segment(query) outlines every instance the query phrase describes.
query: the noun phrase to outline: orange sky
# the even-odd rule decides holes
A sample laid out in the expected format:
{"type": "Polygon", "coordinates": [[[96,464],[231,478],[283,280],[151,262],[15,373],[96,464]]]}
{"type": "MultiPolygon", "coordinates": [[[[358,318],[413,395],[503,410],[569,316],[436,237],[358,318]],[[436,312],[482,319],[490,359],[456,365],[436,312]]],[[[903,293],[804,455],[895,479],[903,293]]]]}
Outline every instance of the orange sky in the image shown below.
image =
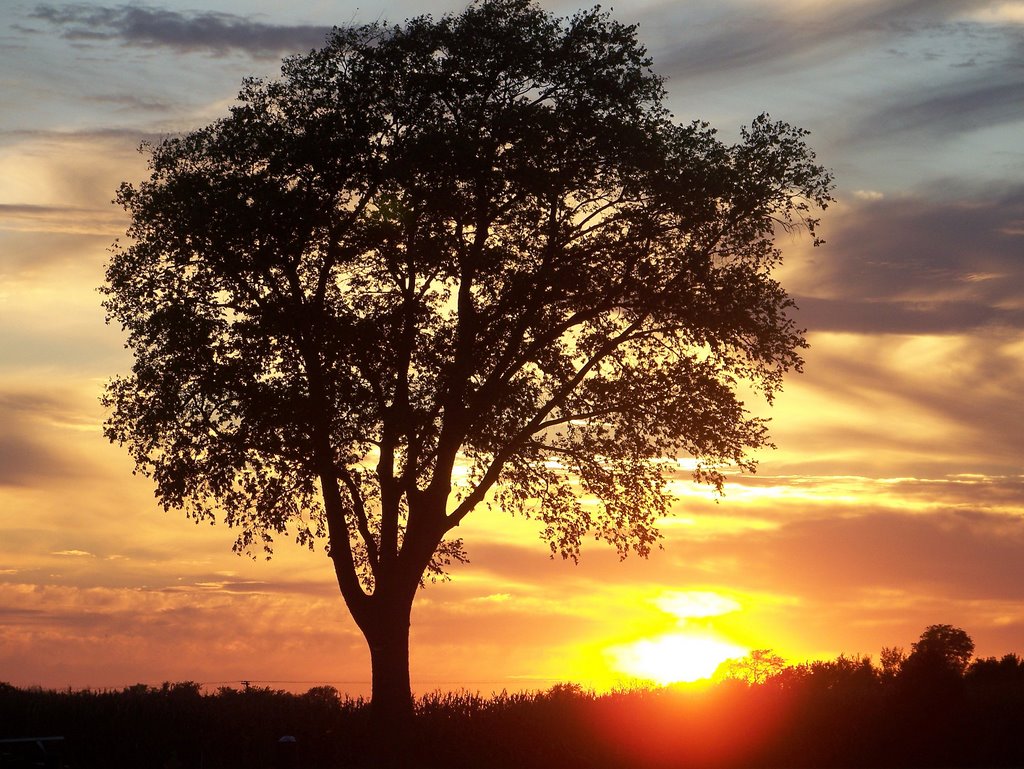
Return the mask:
{"type": "MultiPolygon", "coordinates": [[[[615,8],[619,19],[640,21],[678,117],[707,117],[728,136],[760,111],[812,129],[811,143],[839,180],[838,203],[824,218],[824,248],[786,239],[783,281],[798,301],[810,341],[805,374],[791,378],[771,413],[777,451],[765,453],[757,476],[732,477],[720,502],[680,474],[676,516],[664,522],[664,551],[624,562],[597,544],[585,550],[580,566],[549,559],[532,523],[480,509],[462,527],[472,563],[421,593],[413,617],[413,675],[415,688],[530,689],[568,678],[599,687],[630,676],[630,660],[657,655],[771,647],[792,661],[910,644],[929,623],[957,624],[974,636],[979,656],[1024,651],[1024,259],[1024,88],[1007,73],[1024,45],[1024,2],[810,3],[732,0],[718,3],[628,3],[615,8]]],[[[204,124],[224,112],[245,73],[272,74],[281,55],[308,48],[327,25],[363,18],[344,0],[277,12],[271,3],[224,0],[219,18],[199,16],[178,0],[159,3],[167,27],[132,25],[123,7],[100,3],[5,6],[0,12],[0,465],[0,680],[20,685],[99,687],[168,680],[332,683],[356,693],[366,690],[368,655],[344,609],[325,556],[282,544],[270,563],[232,555],[233,533],[157,509],[147,480],[133,476],[127,454],[103,440],[98,395],[105,380],[130,366],[118,329],[105,326],[97,292],[108,247],[126,223],[109,201],[119,181],[142,176],[139,140],[204,124]]],[[[383,4],[386,18],[459,7],[426,2],[383,4]]]]}

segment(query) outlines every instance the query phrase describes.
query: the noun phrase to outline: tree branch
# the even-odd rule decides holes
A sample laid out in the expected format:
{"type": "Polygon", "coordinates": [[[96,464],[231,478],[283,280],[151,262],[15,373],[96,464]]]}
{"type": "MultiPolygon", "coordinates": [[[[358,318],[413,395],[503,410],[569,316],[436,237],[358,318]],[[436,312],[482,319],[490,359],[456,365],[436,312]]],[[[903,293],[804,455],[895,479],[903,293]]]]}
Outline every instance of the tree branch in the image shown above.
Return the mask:
{"type": "Polygon", "coordinates": [[[372,574],[376,577],[379,564],[379,553],[376,541],[373,537],[369,527],[364,501],[357,482],[352,473],[346,468],[337,468],[338,475],[348,489],[352,502],[351,509],[355,516],[358,531],[366,546],[368,559],[372,574]]]}
{"type": "Polygon", "coordinates": [[[602,345],[594,355],[576,371],[574,375],[540,408],[534,416],[496,455],[475,488],[446,519],[449,529],[460,524],[462,519],[479,503],[497,480],[505,463],[519,448],[521,443],[537,432],[547,416],[551,411],[563,404],[568,397],[598,364],[616,349],[637,328],[646,320],[646,313],[635,320],[622,332],[602,345]]]}

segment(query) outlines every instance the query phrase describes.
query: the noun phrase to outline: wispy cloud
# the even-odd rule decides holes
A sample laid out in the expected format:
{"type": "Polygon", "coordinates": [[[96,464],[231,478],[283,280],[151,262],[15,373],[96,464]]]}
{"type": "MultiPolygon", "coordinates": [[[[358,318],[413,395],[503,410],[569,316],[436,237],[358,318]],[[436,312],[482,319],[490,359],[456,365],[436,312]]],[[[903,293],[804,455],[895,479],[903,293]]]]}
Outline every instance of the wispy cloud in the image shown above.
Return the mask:
{"type": "MultiPolygon", "coordinates": [[[[105,209],[96,209],[70,206],[25,204],[0,204],[0,232],[25,232],[43,236],[59,234],[69,234],[91,236],[103,236],[107,241],[124,226],[125,218],[119,209],[109,206],[105,209]]],[[[26,261],[23,256],[12,251],[6,257],[0,257],[0,274],[6,271],[10,265],[26,261]]],[[[37,253],[42,249],[34,248],[37,253]]]]}
{"type": "Polygon", "coordinates": [[[272,25],[229,13],[203,11],[186,12],[157,8],[126,5],[102,6],[76,3],[62,6],[44,4],[38,5],[28,16],[60,28],[62,37],[76,41],[118,41],[127,45],[147,47],[165,47],[187,52],[208,52],[220,55],[233,51],[240,51],[259,57],[275,57],[287,52],[302,52],[322,45],[329,28],[310,25],[272,25]]]}
{"type": "Polygon", "coordinates": [[[949,82],[894,94],[853,124],[848,135],[849,141],[878,140],[891,141],[897,133],[912,133],[919,137],[942,138],[1004,124],[1024,121],[1024,81],[1020,67],[1000,66],[986,70],[971,78],[953,80],[949,82]]]}
{"type": "Polygon", "coordinates": [[[868,334],[956,334],[994,326],[1024,329],[1024,309],[996,307],[982,302],[960,301],[919,302],[907,301],[885,301],[803,298],[797,297],[800,323],[817,331],[841,331],[868,334]]]}
{"type": "Polygon", "coordinates": [[[85,470],[70,453],[62,449],[59,443],[51,441],[53,424],[67,419],[69,415],[65,404],[55,396],[0,389],[0,422],[3,426],[0,436],[0,486],[29,487],[45,479],[62,478],[74,478],[81,475],[85,470]]]}
{"type": "MultiPolygon", "coordinates": [[[[1024,208],[1024,185],[982,188],[947,179],[908,195],[855,201],[829,218],[828,245],[795,281],[794,293],[837,300],[833,318],[817,313],[828,328],[837,329],[849,320],[848,330],[866,330],[862,325],[869,322],[873,331],[885,331],[886,320],[892,324],[890,330],[897,333],[915,329],[942,331],[965,330],[992,322],[1020,323],[1019,309],[1024,305],[1024,208]],[[870,321],[863,317],[863,302],[896,302],[891,308],[874,307],[880,316],[870,321]]],[[[807,301],[801,303],[812,312],[822,309],[807,301]]]]}
{"type": "Polygon", "coordinates": [[[843,2],[793,5],[736,0],[716,2],[663,3],[647,9],[647,27],[655,38],[659,30],[672,31],[676,42],[662,41],[658,62],[673,74],[689,76],[768,67],[775,69],[807,65],[809,61],[834,59],[838,56],[855,51],[870,40],[876,43],[889,39],[899,44],[917,34],[934,32],[939,26],[954,23],[966,13],[990,5],[986,0],[911,0],[899,3],[877,2],[843,2]],[[694,17],[707,20],[697,25],[687,24],[694,17]]]}
{"type": "MultiPolygon", "coordinates": [[[[907,475],[935,478],[955,473],[1018,474],[1024,439],[1014,415],[1020,410],[1019,394],[1024,386],[1024,361],[1019,330],[986,329],[978,333],[945,336],[917,335],[879,337],[871,334],[812,334],[807,377],[794,380],[778,407],[775,437],[790,464],[788,472],[832,474],[907,475]]],[[[1018,508],[1021,502],[1019,486],[1016,491],[1018,508]]]]}

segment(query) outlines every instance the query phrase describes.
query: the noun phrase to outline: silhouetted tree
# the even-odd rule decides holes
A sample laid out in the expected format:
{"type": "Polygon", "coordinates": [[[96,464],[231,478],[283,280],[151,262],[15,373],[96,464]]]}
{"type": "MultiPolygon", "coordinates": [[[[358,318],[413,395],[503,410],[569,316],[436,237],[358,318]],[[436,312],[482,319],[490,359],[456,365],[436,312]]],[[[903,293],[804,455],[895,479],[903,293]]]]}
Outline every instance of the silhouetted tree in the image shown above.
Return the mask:
{"type": "Polygon", "coordinates": [[[726,665],[726,673],[728,677],[744,681],[756,685],[763,684],[772,677],[784,671],[786,667],[785,660],[771,649],[758,649],[752,651],[745,657],[729,661],[726,665]]]}
{"type": "Polygon", "coordinates": [[[970,665],[965,673],[968,679],[981,685],[1003,685],[1016,686],[1024,694],[1024,660],[1015,653],[1009,653],[1000,658],[991,657],[975,659],[970,665]]]}
{"type": "Polygon", "coordinates": [[[970,728],[977,766],[1020,766],[1024,765],[1024,709],[1024,660],[1016,654],[1007,654],[1000,658],[992,657],[974,660],[968,668],[965,675],[973,719],[970,728]]]}
{"type": "Polygon", "coordinates": [[[946,624],[932,625],[925,629],[902,665],[897,679],[901,720],[905,734],[904,753],[899,759],[912,765],[959,765],[959,758],[969,753],[967,722],[968,707],[965,694],[964,673],[974,649],[974,642],[964,630],[946,624]]]}
{"type": "Polygon", "coordinates": [[[108,384],[106,435],[129,448],[139,471],[153,477],[161,504],[205,521],[218,514],[238,531],[237,550],[267,549],[286,532],[308,546],[325,537],[340,590],[371,651],[373,708],[379,720],[405,719],[411,712],[408,648],[410,610],[419,584],[466,558],[456,527],[484,500],[536,518],[553,554],[576,560],[585,537],[609,541],[619,552],[646,555],[659,538],[656,521],[670,510],[665,481],[681,455],[699,458],[695,479],[721,487],[723,464],[753,468],[747,450],[768,444],[765,421],[749,416],[735,389],[745,379],[770,400],[788,369],[799,368],[803,336],[786,313],[793,304],[772,274],[781,257],[772,240],[775,229],[815,228],[810,212],[830,201],[831,178],[803,142],[804,132],[761,116],[730,146],[704,123],[676,124],[663,106],[664,88],[635,32],[596,8],[559,20],[528,0],[481,0],[457,16],[335,29],[324,49],[284,61],[280,80],[247,80],[228,118],[149,148],[150,179],[117,194],[131,218],[128,244],[115,247],[107,272],[105,308],[127,332],[134,370],[108,384]]]}
{"type": "Polygon", "coordinates": [[[973,640],[964,630],[945,624],[928,626],[917,641],[913,644],[911,653],[903,663],[903,667],[913,669],[946,670],[959,676],[963,675],[972,657],[975,646],[973,640]]]}
{"type": "Polygon", "coordinates": [[[902,647],[884,647],[880,650],[879,661],[882,675],[885,680],[893,680],[898,675],[907,656],[902,647]]]}

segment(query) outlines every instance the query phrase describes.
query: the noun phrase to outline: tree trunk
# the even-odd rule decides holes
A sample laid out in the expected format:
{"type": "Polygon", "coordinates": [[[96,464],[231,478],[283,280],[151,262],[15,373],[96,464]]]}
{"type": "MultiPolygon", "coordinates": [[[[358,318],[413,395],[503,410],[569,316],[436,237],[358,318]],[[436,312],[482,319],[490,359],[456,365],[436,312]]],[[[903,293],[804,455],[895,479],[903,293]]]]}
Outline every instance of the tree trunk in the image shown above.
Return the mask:
{"type": "Polygon", "coordinates": [[[401,725],[406,719],[411,718],[413,712],[409,666],[409,628],[407,623],[404,628],[382,638],[368,641],[370,649],[372,674],[372,706],[375,714],[379,714],[381,718],[401,725]]]}
{"type": "Polygon", "coordinates": [[[415,764],[413,753],[413,701],[411,691],[409,657],[409,639],[411,603],[379,595],[373,598],[377,604],[374,618],[364,630],[371,656],[372,688],[370,711],[369,755],[375,767],[407,767],[415,764]]]}

